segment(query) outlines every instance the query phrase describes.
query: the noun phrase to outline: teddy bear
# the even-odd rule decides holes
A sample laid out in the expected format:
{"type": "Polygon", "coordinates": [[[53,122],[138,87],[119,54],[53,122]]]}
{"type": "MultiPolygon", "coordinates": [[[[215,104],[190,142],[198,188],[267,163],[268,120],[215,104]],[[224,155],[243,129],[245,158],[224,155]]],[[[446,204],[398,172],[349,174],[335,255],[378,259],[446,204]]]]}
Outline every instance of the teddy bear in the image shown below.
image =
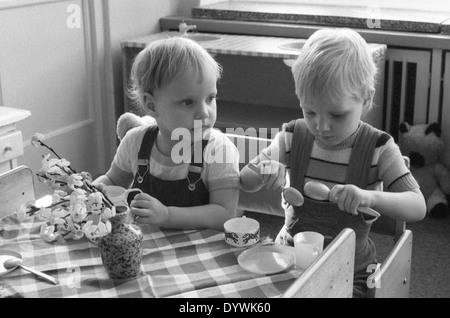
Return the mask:
{"type": "Polygon", "coordinates": [[[399,127],[400,132],[399,139],[399,147],[403,155],[408,156],[410,160],[410,168],[411,172],[417,181],[426,201],[427,208],[427,212],[430,216],[440,218],[446,217],[450,214],[448,200],[447,196],[450,196],[450,171],[440,161],[440,157],[444,149],[444,144],[441,138],[441,128],[438,123],[410,125],[408,122],[402,122],[399,127]]]}
{"type": "Polygon", "coordinates": [[[116,131],[119,140],[122,140],[128,130],[143,125],[148,126],[152,125],[156,125],[156,120],[152,117],[148,115],[142,116],[142,117],[131,112],[127,112],[122,114],[119,118],[117,122],[116,131]]]}

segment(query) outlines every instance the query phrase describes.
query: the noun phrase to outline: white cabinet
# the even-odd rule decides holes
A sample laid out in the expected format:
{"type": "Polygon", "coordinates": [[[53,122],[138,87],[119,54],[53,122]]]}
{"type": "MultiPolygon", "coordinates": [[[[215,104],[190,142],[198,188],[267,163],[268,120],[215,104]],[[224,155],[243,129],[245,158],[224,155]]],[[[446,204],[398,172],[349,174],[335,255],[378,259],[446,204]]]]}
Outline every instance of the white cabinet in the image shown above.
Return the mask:
{"type": "Polygon", "coordinates": [[[3,173],[17,166],[17,158],[23,155],[23,145],[22,132],[16,129],[16,123],[30,116],[31,112],[24,110],[0,106],[0,173],[3,173]]]}

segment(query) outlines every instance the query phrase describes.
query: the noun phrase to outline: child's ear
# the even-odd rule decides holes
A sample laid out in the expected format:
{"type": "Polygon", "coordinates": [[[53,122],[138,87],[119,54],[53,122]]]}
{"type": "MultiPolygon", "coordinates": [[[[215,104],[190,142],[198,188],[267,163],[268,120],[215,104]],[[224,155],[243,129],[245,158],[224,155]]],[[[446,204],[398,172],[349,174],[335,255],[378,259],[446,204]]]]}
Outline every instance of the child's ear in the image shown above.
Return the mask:
{"type": "Polygon", "coordinates": [[[375,89],[370,89],[368,93],[368,95],[366,99],[364,100],[363,105],[364,108],[369,109],[372,107],[373,100],[375,93],[375,89]]]}
{"type": "Polygon", "coordinates": [[[156,106],[154,98],[150,93],[144,93],[143,96],[143,102],[145,110],[149,113],[149,115],[155,118],[157,117],[156,108],[156,106]]]}
{"type": "Polygon", "coordinates": [[[366,109],[370,109],[370,108],[372,104],[373,99],[371,98],[367,98],[369,99],[365,99],[363,102],[363,108],[366,109]]]}

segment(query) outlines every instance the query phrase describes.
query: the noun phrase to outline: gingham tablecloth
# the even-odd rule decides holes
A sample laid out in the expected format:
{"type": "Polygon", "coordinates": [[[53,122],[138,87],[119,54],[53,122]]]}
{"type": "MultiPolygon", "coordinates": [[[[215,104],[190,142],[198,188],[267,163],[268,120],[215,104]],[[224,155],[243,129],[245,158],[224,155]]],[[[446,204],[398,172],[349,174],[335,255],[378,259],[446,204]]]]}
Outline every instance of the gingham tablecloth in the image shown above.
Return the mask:
{"type": "Polygon", "coordinates": [[[58,279],[60,284],[54,285],[35,276],[19,268],[0,277],[0,281],[25,297],[96,297],[189,297],[193,298],[220,297],[279,297],[302,272],[294,269],[274,275],[254,274],[243,269],[237,262],[237,257],[245,249],[233,247],[224,242],[224,233],[211,230],[194,230],[190,231],[162,230],[148,226],[141,226],[144,236],[144,243],[142,269],[142,275],[138,278],[126,280],[113,280],[109,278],[102,264],[99,248],[84,237],[78,241],[68,241],[64,243],[48,243],[42,240],[39,235],[40,227],[44,220],[38,217],[33,217],[21,222],[12,215],[0,219],[0,249],[9,249],[22,253],[23,264],[44,272],[58,279]]]}

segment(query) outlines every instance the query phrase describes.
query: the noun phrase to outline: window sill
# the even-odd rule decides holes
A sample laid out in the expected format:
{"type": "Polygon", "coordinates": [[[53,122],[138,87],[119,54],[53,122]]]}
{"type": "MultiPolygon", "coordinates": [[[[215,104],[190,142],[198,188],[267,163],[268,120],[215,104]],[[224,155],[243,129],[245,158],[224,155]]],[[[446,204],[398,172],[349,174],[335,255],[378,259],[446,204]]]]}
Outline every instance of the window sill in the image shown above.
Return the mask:
{"type": "Polygon", "coordinates": [[[221,2],[213,4],[192,8],[192,18],[204,19],[244,21],[295,24],[329,26],[340,26],[365,29],[376,29],[405,32],[414,32],[439,34],[444,31],[449,31],[449,25],[444,23],[450,21],[450,13],[434,12],[427,12],[412,10],[383,9],[378,12],[364,7],[348,7],[324,5],[281,4],[262,2],[221,2]]]}
{"type": "Polygon", "coordinates": [[[22,7],[45,4],[53,2],[60,2],[63,0],[0,0],[0,12],[1,10],[12,9],[22,7]]]}

